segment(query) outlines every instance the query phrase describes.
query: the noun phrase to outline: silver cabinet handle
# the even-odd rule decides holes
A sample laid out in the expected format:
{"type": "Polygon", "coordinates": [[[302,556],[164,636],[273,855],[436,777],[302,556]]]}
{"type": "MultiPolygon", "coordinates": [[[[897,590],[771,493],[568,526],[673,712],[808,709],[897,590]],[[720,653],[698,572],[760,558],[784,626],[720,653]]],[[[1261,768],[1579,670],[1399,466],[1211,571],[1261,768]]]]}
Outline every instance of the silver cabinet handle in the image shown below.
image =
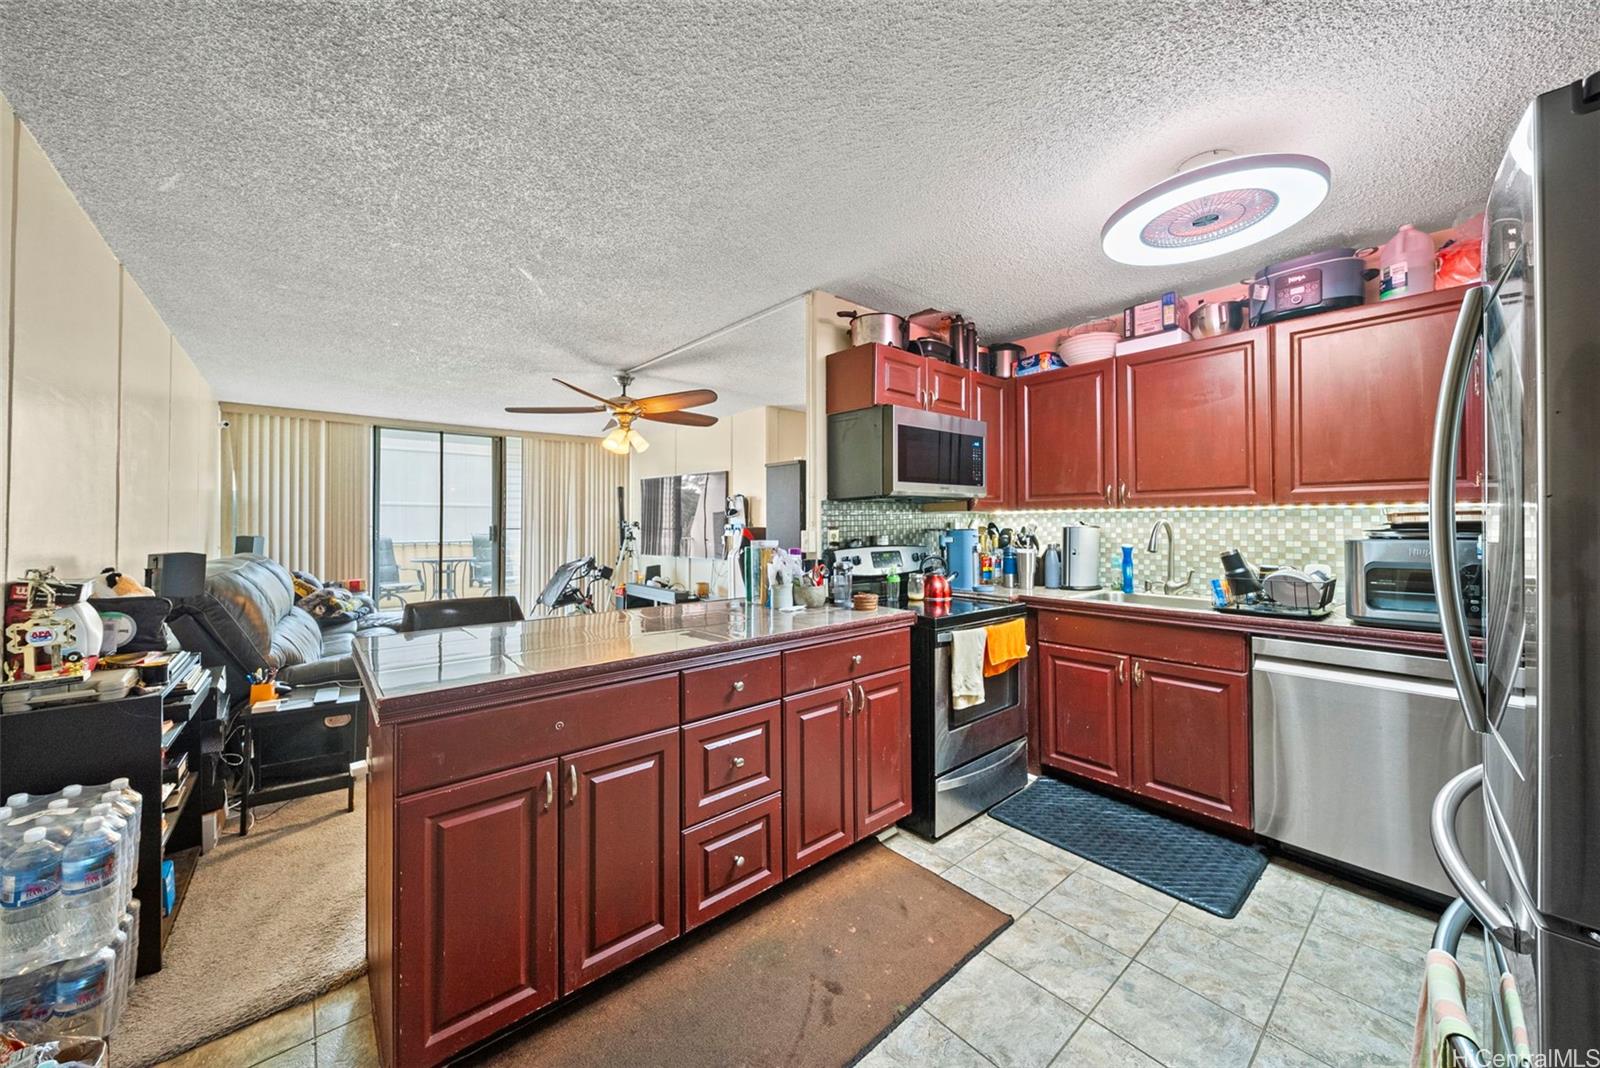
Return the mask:
{"type": "Polygon", "coordinates": [[[863,659],[862,654],[853,654],[851,657],[851,662],[852,666],[859,666],[862,662],[863,659]]]}
{"type": "Polygon", "coordinates": [[[1117,665],[1117,677],[1119,685],[1126,683],[1126,669],[1127,661],[1124,659],[1119,659],[1117,665]]]}
{"type": "Polygon", "coordinates": [[[554,777],[552,772],[547,770],[544,775],[544,792],[545,796],[544,805],[545,810],[549,809],[553,803],[554,797],[554,777]]]}
{"type": "Polygon", "coordinates": [[[852,715],[854,711],[855,699],[855,692],[853,686],[847,686],[845,707],[844,711],[846,716],[852,715]]]}
{"type": "Polygon", "coordinates": [[[1521,935],[1513,919],[1489,893],[1473,872],[1460,848],[1456,835],[1455,820],[1464,800],[1482,787],[1484,770],[1481,763],[1458,774],[1446,783],[1433,802],[1430,821],[1430,834],[1436,854],[1449,880],[1478,919],[1502,945],[1517,951],[1521,935]]]}
{"type": "Polygon", "coordinates": [[[857,683],[855,686],[858,698],[857,707],[857,711],[865,711],[868,703],[867,697],[861,684],[857,683]]]}
{"type": "MultiPolygon", "coordinates": [[[[1484,304],[1484,288],[1480,286],[1467,290],[1459,312],[1445,366],[1435,420],[1429,491],[1429,532],[1433,578],[1447,658],[1469,729],[1482,734],[1488,729],[1485,699],[1473,659],[1455,561],[1455,475],[1459,437],[1475,344],[1480,334],[1484,304]]],[[[1520,522],[1520,514],[1510,521],[1520,522]]]]}
{"type": "Polygon", "coordinates": [[[1128,491],[1126,482],[1119,482],[1119,497],[1120,503],[1125,505],[1128,500],[1128,491]]]}
{"type": "Polygon", "coordinates": [[[741,678],[740,680],[735,680],[732,685],[732,689],[736,692],[743,692],[746,684],[741,678]]]}
{"type": "Polygon", "coordinates": [[[1106,504],[1109,505],[1113,504],[1113,486],[1109,483],[1105,486],[1104,493],[1104,499],[1106,504]]]}
{"type": "Polygon", "coordinates": [[[1144,679],[1144,673],[1140,661],[1134,661],[1133,668],[1133,682],[1136,687],[1141,686],[1144,679]]]}
{"type": "Polygon", "coordinates": [[[735,756],[731,758],[731,766],[736,769],[744,767],[746,764],[746,758],[739,756],[735,756]]]}
{"type": "Polygon", "coordinates": [[[743,866],[746,858],[742,855],[737,854],[733,856],[733,864],[735,868],[739,868],[743,866]]]}
{"type": "Polygon", "coordinates": [[[569,801],[576,801],[579,789],[579,782],[578,773],[575,765],[568,764],[568,789],[569,801]]]}

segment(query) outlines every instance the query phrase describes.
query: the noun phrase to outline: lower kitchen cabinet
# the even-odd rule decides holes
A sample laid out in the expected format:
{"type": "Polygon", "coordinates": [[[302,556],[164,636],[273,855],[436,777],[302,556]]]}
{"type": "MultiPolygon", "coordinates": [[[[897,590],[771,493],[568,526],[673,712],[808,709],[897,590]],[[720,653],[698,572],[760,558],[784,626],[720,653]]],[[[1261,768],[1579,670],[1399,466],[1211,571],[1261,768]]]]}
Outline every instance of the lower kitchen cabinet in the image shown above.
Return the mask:
{"type": "Polygon", "coordinates": [[[1043,719],[1041,735],[1045,746],[1040,763],[1116,786],[1129,787],[1132,783],[1127,680],[1129,658],[1121,654],[1042,643],[1039,648],[1040,666],[1039,684],[1043,719]]]}
{"type": "Polygon", "coordinates": [[[409,979],[397,986],[397,1058],[403,1063],[436,1063],[555,1000],[560,986],[557,955],[559,870],[558,819],[554,798],[557,761],[552,760],[426,792],[401,800],[396,808],[396,918],[398,930],[397,971],[409,979]]]}
{"type": "Polygon", "coordinates": [[[854,838],[858,840],[890,826],[911,812],[911,765],[909,749],[911,688],[908,668],[873,676],[856,684],[854,719],[854,746],[855,804],[854,838]]]}
{"type": "Polygon", "coordinates": [[[671,729],[574,754],[561,760],[562,918],[563,994],[578,988],[678,936],[681,927],[679,730],[671,729]]]}
{"type": "Polygon", "coordinates": [[[851,844],[854,840],[854,736],[852,716],[855,699],[855,682],[846,682],[784,700],[785,876],[790,876],[851,844]]]}
{"type": "Polygon", "coordinates": [[[1243,827],[1251,826],[1247,674],[1136,658],[1132,664],[1133,790],[1143,796],[1243,827]]]}
{"type": "Polygon", "coordinates": [[[784,870],[782,812],[782,797],[775,795],[742,807],[683,832],[684,929],[688,931],[780,883],[784,870]]]}

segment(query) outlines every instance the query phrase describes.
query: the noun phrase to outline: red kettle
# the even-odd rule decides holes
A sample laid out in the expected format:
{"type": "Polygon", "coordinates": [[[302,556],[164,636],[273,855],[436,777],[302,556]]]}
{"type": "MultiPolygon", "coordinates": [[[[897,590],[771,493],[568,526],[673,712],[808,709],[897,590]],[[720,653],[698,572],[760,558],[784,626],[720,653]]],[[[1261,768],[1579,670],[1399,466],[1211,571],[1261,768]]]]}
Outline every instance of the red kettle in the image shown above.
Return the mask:
{"type": "Polygon", "coordinates": [[[952,594],[951,587],[947,576],[940,572],[934,572],[927,575],[925,580],[924,599],[930,601],[950,601],[952,594]]]}

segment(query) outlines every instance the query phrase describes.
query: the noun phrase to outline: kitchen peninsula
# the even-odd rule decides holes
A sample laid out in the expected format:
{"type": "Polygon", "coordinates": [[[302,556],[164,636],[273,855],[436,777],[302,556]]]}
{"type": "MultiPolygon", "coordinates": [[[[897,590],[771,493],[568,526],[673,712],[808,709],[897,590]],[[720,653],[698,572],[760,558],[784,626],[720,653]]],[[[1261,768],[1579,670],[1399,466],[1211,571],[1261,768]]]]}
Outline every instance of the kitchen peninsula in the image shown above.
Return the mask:
{"type": "Polygon", "coordinates": [[[789,614],[719,602],[390,635],[360,641],[356,652],[369,726],[367,937],[374,1016],[383,1062],[393,1068],[435,1065],[903,817],[910,810],[910,612],[824,608],[789,614]]]}

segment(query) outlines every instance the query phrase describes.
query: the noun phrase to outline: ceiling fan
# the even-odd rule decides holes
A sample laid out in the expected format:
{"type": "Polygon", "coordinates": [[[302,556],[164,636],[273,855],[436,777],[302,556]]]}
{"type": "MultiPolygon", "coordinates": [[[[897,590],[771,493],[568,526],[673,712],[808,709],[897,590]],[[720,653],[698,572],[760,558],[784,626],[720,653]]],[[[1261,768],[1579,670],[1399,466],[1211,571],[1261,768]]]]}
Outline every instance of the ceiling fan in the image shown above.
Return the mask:
{"type": "Polygon", "coordinates": [[[615,453],[626,454],[630,448],[642,453],[649,444],[632,426],[637,419],[642,419],[686,426],[707,427],[717,423],[716,417],[683,409],[714,403],[719,398],[715,391],[707,389],[688,390],[640,398],[629,397],[627,392],[634,379],[630,373],[622,372],[613,376],[621,390],[620,396],[605,398],[557,378],[554,381],[597,402],[588,406],[562,406],[506,407],[506,412],[520,414],[580,414],[610,412],[612,418],[603,429],[611,431],[601,441],[602,446],[615,453]]]}

